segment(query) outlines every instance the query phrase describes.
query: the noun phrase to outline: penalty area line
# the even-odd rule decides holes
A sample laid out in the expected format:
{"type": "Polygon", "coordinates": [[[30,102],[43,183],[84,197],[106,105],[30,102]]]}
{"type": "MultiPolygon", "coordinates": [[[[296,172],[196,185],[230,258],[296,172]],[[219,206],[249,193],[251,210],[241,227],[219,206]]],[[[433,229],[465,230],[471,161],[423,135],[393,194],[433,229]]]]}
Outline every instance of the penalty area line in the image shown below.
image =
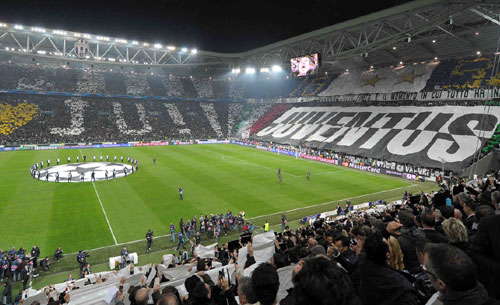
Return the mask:
{"type": "MultiPolygon", "coordinates": [[[[118,245],[118,243],[113,231],[112,226],[111,228],[110,222],[108,218],[102,202],[99,194],[97,190],[93,181],[91,181],[93,187],[96,195],[99,202],[106,221],[109,229],[111,233],[115,245],[118,245]]],[[[82,157],[83,160],[83,155],[80,149],[79,150],[80,154],[82,157]]]]}

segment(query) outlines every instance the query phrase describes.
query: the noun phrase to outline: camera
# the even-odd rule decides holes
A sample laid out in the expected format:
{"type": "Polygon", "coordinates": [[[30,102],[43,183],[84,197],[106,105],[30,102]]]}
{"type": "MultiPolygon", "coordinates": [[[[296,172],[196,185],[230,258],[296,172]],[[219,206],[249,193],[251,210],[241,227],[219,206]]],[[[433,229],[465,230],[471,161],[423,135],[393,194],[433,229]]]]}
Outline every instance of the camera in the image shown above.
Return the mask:
{"type": "Polygon", "coordinates": [[[225,277],[225,273],[223,268],[222,270],[219,271],[219,278],[224,278],[225,277]]]}

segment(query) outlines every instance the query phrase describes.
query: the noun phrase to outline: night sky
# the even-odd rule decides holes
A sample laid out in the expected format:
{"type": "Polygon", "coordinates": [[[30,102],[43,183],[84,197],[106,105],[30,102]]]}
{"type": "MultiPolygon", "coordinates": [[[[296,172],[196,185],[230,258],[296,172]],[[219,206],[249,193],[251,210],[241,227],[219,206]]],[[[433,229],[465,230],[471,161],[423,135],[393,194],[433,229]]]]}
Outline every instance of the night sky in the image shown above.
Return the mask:
{"type": "Polygon", "coordinates": [[[79,32],[154,43],[170,44],[180,47],[195,47],[201,50],[232,53],[249,50],[344,21],[407,2],[403,0],[368,1],[364,0],[306,0],[301,2],[291,1],[250,0],[246,1],[234,0],[158,0],[154,1],[140,0],[135,1],[55,0],[2,0],[0,4],[0,22],[15,23],[79,32]]]}

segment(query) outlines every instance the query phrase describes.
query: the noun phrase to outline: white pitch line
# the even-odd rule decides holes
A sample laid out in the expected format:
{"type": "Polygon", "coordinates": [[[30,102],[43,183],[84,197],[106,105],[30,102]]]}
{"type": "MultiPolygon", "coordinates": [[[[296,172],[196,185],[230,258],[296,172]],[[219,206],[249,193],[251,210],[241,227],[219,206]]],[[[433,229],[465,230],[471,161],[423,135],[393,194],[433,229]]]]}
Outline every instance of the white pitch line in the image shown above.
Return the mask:
{"type": "MultiPolygon", "coordinates": [[[[91,181],[93,187],[96,195],[100,204],[102,211],[104,215],[109,229],[112,235],[115,245],[118,245],[117,240],[114,234],[113,230],[111,226],[105,210],[101,200],[98,192],[93,181],[91,181]]],[[[83,155],[81,151],[81,149],[79,149],[80,154],[82,157],[83,160],[83,155]]]]}
{"type": "Polygon", "coordinates": [[[413,187],[419,184],[410,184],[412,185],[401,187],[395,188],[393,189],[380,191],[378,192],[351,197],[336,200],[322,203],[314,205],[303,207],[273,213],[264,215],[256,216],[257,217],[248,218],[249,220],[261,218],[290,212],[296,211],[303,210],[308,208],[317,207],[347,200],[363,197],[378,194],[396,190],[406,188],[413,187]]]}

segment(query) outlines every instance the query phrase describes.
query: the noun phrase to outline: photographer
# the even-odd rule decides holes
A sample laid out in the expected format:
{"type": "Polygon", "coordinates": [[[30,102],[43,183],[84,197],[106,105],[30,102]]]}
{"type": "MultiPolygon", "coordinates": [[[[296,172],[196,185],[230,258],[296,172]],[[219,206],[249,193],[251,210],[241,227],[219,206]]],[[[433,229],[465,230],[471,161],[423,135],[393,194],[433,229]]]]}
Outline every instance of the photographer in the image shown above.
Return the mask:
{"type": "Polygon", "coordinates": [[[130,258],[127,247],[123,247],[123,250],[121,252],[121,264],[120,268],[122,268],[129,264],[130,264],[130,258]]]}
{"type": "Polygon", "coordinates": [[[59,247],[55,250],[54,254],[54,258],[55,258],[57,262],[63,257],[63,251],[61,247],[59,247]]]}
{"type": "Polygon", "coordinates": [[[85,268],[86,262],[86,258],[90,256],[86,251],[82,250],[80,250],[77,256],[77,262],[79,263],[79,267],[81,274],[83,271],[84,266],[85,268]]]}
{"type": "Polygon", "coordinates": [[[42,267],[44,271],[46,271],[50,269],[51,262],[50,261],[48,257],[45,257],[41,262],[40,264],[42,267]]]}

